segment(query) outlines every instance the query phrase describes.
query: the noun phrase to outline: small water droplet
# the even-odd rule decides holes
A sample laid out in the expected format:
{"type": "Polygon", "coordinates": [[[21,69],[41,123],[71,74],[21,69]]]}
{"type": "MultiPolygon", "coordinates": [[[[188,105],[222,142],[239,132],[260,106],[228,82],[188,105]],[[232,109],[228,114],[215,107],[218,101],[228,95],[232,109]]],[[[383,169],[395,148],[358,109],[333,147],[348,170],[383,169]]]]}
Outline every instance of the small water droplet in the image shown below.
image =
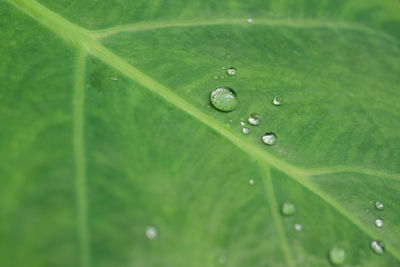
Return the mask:
{"type": "Polygon", "coordinates": [[[215,81],[216,79],[217,81],[218,77],[217,75],[213,75],[212,77],[215,81]]]}
{"type": "Polygon", "coordinates": [[[297,223],[295,224],[294,225],[294,229],[297,231],[302,231],[302,225],[297,223]]]}
{"type": "Polygon", "coordinates": [[[237,71],[237,69],[235,67],[231,67],[227,70],[227,74],[231,76],[235,76],[235,75],[237,71]]]}
{"type": "Polygon", "coordinates": [[[278,106],[282,105],[283,101],[283,98],[278,96],[275,96],[273,99],[273,104],[277,106],[278,106]]]}
{"type": "Polygon", "coordinates": [[[251,179],[248,181],[250,185],[254,185],[254,181],[255,180],[251,179]]]}
{"type": "Polygon", "coordinates": [[[146,237],[150,240],[154,240],[157,236],[158,233],[156,228],[153,226],[148,226],[146,229],[145,233],[146,237]]]}
{"type": "Polygon", "coordinates": [[[248,23],[252,23],[253,21],[253,19],[252,18],[248,18],[247,22],[248,20],[248,23]]]}
{"type": "Polygon", "coordinates": [[[375,203],[375,207],[376,209],[381,211],[384,210],[384,204],[380,201],[376,201],[375,203]]]}
{"type": "Polygon", "coordinates": [[[379,219],[379,218],[375,220],[375,225],[379,228],[383,227],[384,225],[384,220],[383,219],[379,219]]]}
{"type": "Polygon", "coordinates": [[[345,250],[341,248],[335,247],[329,251],[329,261],[334,265],[339,265],[344,263],[346,255],[345,250]]]}
{"type": "Polygon", "coordinates": [[[220,68],[223,70],[225,70],[227,68],[224,66],[220,68]]]}
{"type": "Polygon", "coordinates": [[[219,75],[221,76],[218,78],[223,79],[226,77],[224,75],[219,75]]]}
{"type": "Polygon", "coordinates": [[[288,216],[293,215],[296,211],[295,205],[289,202],[285,202],[282,206],[282,209],[281,210],[283,215],[288,216]]]}
{"type": "Polygon", "coordinates": [[[266,134],[262,136],[262,141],[266,144],[271,146],[276,144],[277,140],[277,139],[276,135],[272,132],[266,132],[268,133],[264,133],[266,134]]]}
{"type": "Polygon", "coordinates": [[[248,118],[248,122],[252,125],[255,126],[259,125],[261,121],[261,117],[260,115],[256,113],[251,113],[253,114],[250,114],[248,118]]]}
{"type": "Polygon", "coordinates": [[[116,77],[111,77],[111,80],[115,81],[119,79],[116,77]]]}
{"type": "Polygon", "coordinates": [[[249,132],[249,128],[245,127],[243,128],[242,129],[242,133],[244,134],[248,134],[249,132]]]}
{"type": "Polygon", "coordinates": [[[375,240],[373,241],[372,241],[370,246],[373,251],[377,254],[380,255],[384,253],[385,247],[384,243],[380,241],[376,240],[375,240]]]}
{"type": "Polygon", "coordinates": [[[231,54],[229,53],[228,53],[226,54],[226,58],[229,58],[227,59],[231,58],[231,54]]]}
{"type": "Polygon", "coordinates": [[[245,126],[246,125],[244,121],[241,121],[240,124],[241,126],[245,126]]]}
{"type": "Polygon", "coordinates": [[[218,110],[226,112],[232,111],[236,106],[238,102],[236,94],[231,88],[227,87],[219,87],[217,88],[211,92],[210,97],[210,101],[213,106],[218,110]]]}

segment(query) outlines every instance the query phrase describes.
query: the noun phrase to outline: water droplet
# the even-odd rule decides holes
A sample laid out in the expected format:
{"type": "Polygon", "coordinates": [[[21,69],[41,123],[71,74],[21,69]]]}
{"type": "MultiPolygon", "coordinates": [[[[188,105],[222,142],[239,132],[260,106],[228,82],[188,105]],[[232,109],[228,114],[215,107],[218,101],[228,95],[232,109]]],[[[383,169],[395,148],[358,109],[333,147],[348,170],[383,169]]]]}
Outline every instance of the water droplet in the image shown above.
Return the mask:
{"type": "Polygon", "coordinates": [[[242,133],[244,134],[248,134],[249,132],[249,128],[245,127],[243,128],[242,129],[242,133]]]}
{"type": "Polygon", "coordinates": [[[261,116],[260,115],[256,113],[253,113],[249,115],[248,121],[251,125],[255,126],[260,124],[261,120],[261,116]]]}
{"type": "Polygon", "coordinates": [[[344,263],[346,255],[345,250],[341,248],[333,247],[329,252],[329,261],[334,265],[339,265],[344,263]]]}
{"type": "Polygon", "coordinates": [[[289,202],[285,202],[282,206],[282,210],[281,210],[283,215],[288,216],[293,215],[296,211],[295,205],[289,202]]]}
{"type": "Polygon", "coordinates": [[[218,110],[226,112],[232,111],[234,109],[238,102],[236,94],[231,88],[227,87],[219,87],[217,88],[211,92],[210,97],[211,104],[218,110]]]}
{"type": "Polygon", "coordinates": [[[111,80],[115,81],[119,79],[116,77],[111,77],[111,80]]]}
{"type": "Polygon", "coordinates": [[[253,21],[253,19],[252,18],[248,18],[247,22],[248,20],[248,23],[252,23],[253,21]]]}
{"type": "Polygon", "coordinates": [[[302,225],[297,223],[295,224],[293,225],[295,226],[293,226],[296,231],[302,231],[302,225]]]}
{"type": "Polygon", "coordinates": [[[153,226],[149,226],[148,228],[147,226],[145,233],[146,237],[150,240],[154,240],[157,236],[158,233],[156,228],[153,226]]]}
{"type": "Polygon", "coordinates": [[[379,218],[375,220],[375,225],[380,228],[384,226],[384,220],[383,219],[379,219],[379,218]]]}
{"type": "Polygon", "coordinates": [[[273,104],[277,106],[278,106],[282,105],[283,101],[283,98],[278,96],[275,96],[273,99],[273,104]]]}
{"type": "Polygon", "coordinates": [[[226,54],[226,58],[229,58],[227,59],[231,58],[231,54],[229,53],[228,53],[226,54]]]}
{"type": "Polygon", "coordinates": [[[385,247],[384,243],[380,241],[376,240],[374,241],[372,241],[370,247],[371,245],[371,249],[377,254],[380,255],[384,253],[385,247]]]}
{"type": "Polygon", "coordinates": [[[223,79],[226,77],[224,75],[219,75],[221,76],[218,78],[223,79]]]}
{"type": "Polygon", "coordinates": [[[262,136],[262,141],[266,144],[271,146],[276,144],[277,140],[277,139],[276,135],[272,132],[267,132],[266,134],[262,136]]]}
{"type": "Polygon", "coordinates": [[[217,81],[218,77],[217,75],[213,75],[212,77],[215,81],[216,79],[217,81]]]}
{"type": "Polygon", "coordinates": [[[236,68],[232,67],[231,67],[227,70],[227,74],[231,76],[234,76],[236,74],[237,70],[236,68]]]}
{"type": "Polygon", "coordinates": [[[251,179],[248,181],[250,185],[254,185],[254,181],[255,180],[251,179]]]}
{"type": "Polygon", "coordinates": [[[241,121],[240,124],[241,126],[245,126],[246,125],[244,121],[241,121]]]}
{"type": "Polygon", "coordinates": [[[224,66],[220,68],[223,70],[225,70],[227,68],[224,66]]]}
{"type": "Polygon", "coordinates": [[[375,203],[375,207],[376,209],[381,211],[384,210],[384,204],[380,201],[376,201],[375,203]]]}

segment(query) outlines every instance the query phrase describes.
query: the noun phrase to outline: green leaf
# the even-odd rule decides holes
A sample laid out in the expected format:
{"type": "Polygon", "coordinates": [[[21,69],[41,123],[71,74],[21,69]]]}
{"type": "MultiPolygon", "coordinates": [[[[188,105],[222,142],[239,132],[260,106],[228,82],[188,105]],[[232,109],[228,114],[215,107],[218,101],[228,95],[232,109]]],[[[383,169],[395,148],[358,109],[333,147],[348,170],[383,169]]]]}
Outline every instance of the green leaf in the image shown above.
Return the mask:
{"type": "Polygon", "coordinates": [[[304,0],[300,1],[258,0],[241,1],[183,0],[166,1],[132,0],[107,1],[101,0],[10,0],[0,2],[0,104],[0,204],[0,266],[175,266],[327,266],[344,261],[343,266],[400,266],[400,103],[400,3],[394,0],[304,0]],[[233,112],[219,112],[209,105],[210,92],[220,86],[232,87],[238,97],[238,103],[233,112]],[[248,135],[242,134],[240,122],[255,112],[261,115],[261,125],[250,126],[248,135]],[[267,131],[277,135],[277,143],[270,147],[260,140],[267,131]],[[386,250],[381,256],[372,251],[371,242],[375,240],[383,242],[386,250]],[[272,105],[275,95],[284,98],[281,106],[272,105]],[[236,75],[230,77],[223,68],[236,67],[236,75]],[[281,210],[284,203],[293,204],[290,214],[281,210]],[[373,224],[377,217],[385,221],[381,229],[373,224]],[[374,207],[374,201],[381,201],[385,208],[381,211],[374,207]]]}

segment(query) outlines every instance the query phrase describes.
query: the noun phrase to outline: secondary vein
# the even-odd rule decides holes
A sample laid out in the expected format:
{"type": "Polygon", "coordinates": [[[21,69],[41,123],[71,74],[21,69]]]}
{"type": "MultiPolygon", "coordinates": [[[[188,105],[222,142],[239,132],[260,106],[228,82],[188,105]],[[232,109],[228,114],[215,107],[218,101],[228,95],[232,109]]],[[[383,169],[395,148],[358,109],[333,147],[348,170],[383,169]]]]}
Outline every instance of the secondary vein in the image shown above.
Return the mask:
{"type": "Polygon", "coordinates": [[[90,240],[88,226],[88,217],[87,190],[86,185],[87,181],[86,170],[86,161],[84,139],[84,104],[85,100],[84,81],[84,77],[86,61],[86,52],[82,47],[78,52],[75,64],[75,80],[73,94],[73,143],[74,153],[75,175],[76,205],[77,203],[79,244],[81,251],[81,267],[90,267],[90,240]]]}

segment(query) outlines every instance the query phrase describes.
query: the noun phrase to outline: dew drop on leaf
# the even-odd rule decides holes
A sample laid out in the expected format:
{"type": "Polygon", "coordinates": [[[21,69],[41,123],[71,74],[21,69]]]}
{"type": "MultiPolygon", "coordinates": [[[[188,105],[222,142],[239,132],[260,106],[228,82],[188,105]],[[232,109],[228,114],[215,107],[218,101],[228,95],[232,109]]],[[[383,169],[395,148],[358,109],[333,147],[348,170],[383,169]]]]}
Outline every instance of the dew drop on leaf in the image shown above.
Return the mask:
{"type": "Polygon", "coordinates": [[[282,105],[283,101],[283,98],[278,96],[275,96],[273,99],[273,104],[277,106],[278,106],[282,105]]]}
{"type": "Polygon", "coordinates": [[[384,220],[383,219],[379,219],[379,218],[375,220],[375,225],[379,228],[383,227],[384,225],[384,220]]]}
{"type": "Polygon", "coordinates": [[[110,79],[114,81],[117,81],[119,79],[116,77],[111,77],[110,79]]]}
{"type": "Polygon", "coordinates": [[[231,67],[227,70],[227,74],[231,76],[234,76],[236,74],[237,70],[236,68],[232,67],[231,67]]]}
{"type": "Polygon", "coordinates": [[[253,19],[252,18],[248,18],[247,22],[248,20],[248,23],[252,23],[253,21],[253,19]]]}
{"type": "Polygon", "coordinates": [[[248,181],[250,185],[254,185],[254,179],[249,179],[249,181],[248,181]]]}
{"type": "Polygon", "coordinates": [[[380,241],[376,240],[375,240],[373,241],[372,241],[370,246],[373,251],[377,254],[380,255],[384,253],[385,247],[384,243],[380,241]]]}
{"type": "Polygon", "coordinates": [[[264,133],[266,134],[262,136],[262,141],[265,143],[263,144],[269,145],[271,146],[276,144],[277,140],[277,139],[276,135],[272,132],[266,132],[268,133],[264,133]]]}
{"type": "Polygon", "coordinates": [[[285,202],[282,206],[282,207],[281,211],[283,215],[288,216],[293,215],[296,211],[295,205],[289,202],[285,202]]]}
{"type": "Polygon", "coordinates": [[[248,122],[252,125],[255,126],[259,125],[261,121],[261,117],[260,115],[256,113],[251,113],[253,114],[250,114],[248,118],[248,122]]]}
{"type": "Polygon", "coordinates": [[[243,128],[242,129],[242,133],[244,134],[248,134],[249,132],[249,128],[245,127],[243,128]]]}
{"type": "Polygon", "coordinates": [[[345,250],[341,248],[333,247],[329,252],[329,261],[334,265],[339,265],[344,263],[346,255],[345,250]]]}
{"type": "Polygon", "coordinates": [[[227,87],[219,87],[217,88],[211,92],[210,97],[210,101],[214,108],[221,111],[228,112],[233,110],[236,106],[238,102],[238,100],[235,92],[231,88],[227,87]]]}
{"type": "Polygon", "coordinates": [[[241,126],[245,126],[246,125],[244,121],[241,121],[240,124],[241,126]]]}
{"type": "Polygon", "coordinates": [[[376,209],[381,211],[384,210],[384,204],[380,201],[376,201],[375,203],[375,207],[376,209]]]}
{"type": "Polygon", "coordinates": [[[212,77],[215,81],[216,79],[217,81],[218,77],[217,75],[213,75],[212,77]]]}
{"type": "Polygon", "coordinates": [[[146,229],[145,233],[146,237],[150,240],[154,240],[157,237],[158,233],[157,229],[153,226],[148,226],[146,229]]]}
{"type": "Polygon", "coordinates": [[[219,77],[220,79],[224,79],[226,77],[224,75],[220,75],[219,77]]]}

